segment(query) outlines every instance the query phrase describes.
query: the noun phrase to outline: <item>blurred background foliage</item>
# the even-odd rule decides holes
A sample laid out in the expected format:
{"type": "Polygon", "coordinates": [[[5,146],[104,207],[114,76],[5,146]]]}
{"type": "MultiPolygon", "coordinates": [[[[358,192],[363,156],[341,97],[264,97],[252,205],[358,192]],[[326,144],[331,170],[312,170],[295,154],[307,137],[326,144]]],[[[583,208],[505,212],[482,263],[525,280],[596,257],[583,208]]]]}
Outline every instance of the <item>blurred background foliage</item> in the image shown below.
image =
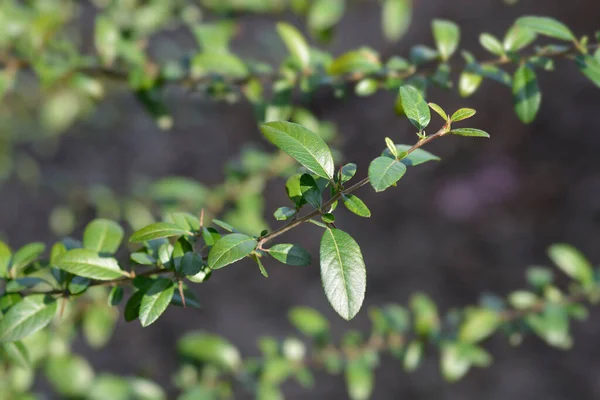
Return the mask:
{"type": "MultiPolygon", "coordinates": [[[[542,1],[466,1],[350,0],[134,1],[3,0],[0,4],[0,236],[16,248],[34,239],[49,243],[62,236],[80,237],[85,225],[96,216],[123,221],[131,232],[175,211],[207,212],[254,234],[275,223],[271,212],[285,201],[284,181],[296,171],[294,162],[282,153],[272,152],[257,133],[256,122],[288,118],[317,131],[336,152],[336,159],[363,162],[381,150],[383,136],[397,136],[410,143],[413,133],[394,107],[398,85],[405,79],[427,90],[428,99],[455,109],[465,104],[477,107],[480,124],[495,138],[488,143],[456,141],[432,146],[444,164],[424,167],[392,194],[364,196],[375,215],[367,221],[338,217],[362,244],[369,269],[371,319],[382,313],[400,329],[403,313],[397,305],[379,309],[375,305],[408,300],[416,290],[427,292],[443,311],[475,302],[481,292],[505,293],[520,285],[524,265],[546,263],[545,248],[552,242],[573,242],[595,261],[600,257],[595,241],[599,231],[596,195],[600,188],[596,171],[598,94],[597,51],[578,61],[558,60],[555,72],[546,59],[536,60],[544,101],[533,125],[523,126],[512,110],[511,91],[498,70],[480,69],[478,60],[494,60],[504,54],[483,31],[502,39],[518,16],[532,14],[553,16],[567,24],[578,37],[587,33],[593,43],[600,7],[591,0],[575,0],[567,7],[542,1]],[[455,20],[461,28],[460,48],[473,51],[457,64],[450,63],[432,38],[430,21],[437,17],[455,20]],[[310,65],[303,65],[301,56],[290,54],[274,23],[285,19],[300,27],[311,47],[310,65]]],[[[267,378],[279,383],[288,377],[282,358],[293,362],[304,349],[294,337],[284,316],[292,306],[309,305],[323,312],[334,339],[350,327],[327,309],[315,271],[270,268],[271,279],[259,280],[254,267],[231,271],[195,292],[203,308],[171,310],[149,330],[124,323],[106,303],[107,289],[94,287],[76,307],[68,302],[51,335],[43,330],[25,342],[32,364],[44,359],[43,374],[34,375],[26,368],[2,369],[3,383],[16,393],[30,391],[46,397],[147,398],[171,397],[186,388],[189,398],[201,398],[198,381],[227,397],[232,389],[218,380],[223,371],[236,366],[242,354],[257,355],[256,339],[267,332],[275,337],[259,340],[260,353],[274,364],[267,378]],[[216,348],[218,355],[197,353],[198,348],[216,348]],[[197,329],[222,334],[189,333],[177,342],[184,332],[197,329]],[[75,339],[80,326],[86,340],[75,339]]],[[[373,391],[372,398],[466,398],[486,394],[488,398],[573,398],[597,398],[594,334],[600,324],[593,318],[575,328],[576,344],[570,353],[554,352],[532,340],[516,350],[496,338],[487,347],[496,360],[494,368],[472,372],[472,378],[450,387],[439,378],[438,358],[425,355],[419,374],[404,375],[397,362],[382,357],[375,387],[363,368],[377,363],[370,354],[345,372],[357,386],[346,388],[343,380],[316,374],[314,393],[300,387],[311,380],[298,371],[300,386],[288,382],[282,387],[289,398],[345,396],[347,388],[358,399],[373,391]]],[[[420,360],[419,344],[403,346],[404,369],[412,370],[411,360],[420,360]]],[[[291,237],[314,251],[318,243],[306,227],[291,237]]],[[[528,277],[536,296],[548,296],[540,283],[547,275],[528,277]]],[[[570,348],[570,335],[563,330],[546,340],[570,348]]],[[[350,325],[367,333],[371,326],[366,312],[350,325]]],[[[324,330],[298,327],[318,344],[324,330]]],[[[364,340],[351,334],[343,340],[347,349],[364,340]]],[[[321,318],[302,308],[290,312],[291,321],[303,309],[309,320],[321,318]]],[[[476,364],[488,365],[487,356],[472,352],[476,364]]],[[[410,302],[427,308],[429,301],[418,295],[410,302]]],[[[277,398],[278,393],[258,393],[265,398],[277,398]]],[[[516,302],[535,301],[523,294],[516,302]]],[[[582,310],[572,310],[571,317],[583,316],[582,310]]],[[[483,297],[486,307],[497,297],[483,297]]]]}

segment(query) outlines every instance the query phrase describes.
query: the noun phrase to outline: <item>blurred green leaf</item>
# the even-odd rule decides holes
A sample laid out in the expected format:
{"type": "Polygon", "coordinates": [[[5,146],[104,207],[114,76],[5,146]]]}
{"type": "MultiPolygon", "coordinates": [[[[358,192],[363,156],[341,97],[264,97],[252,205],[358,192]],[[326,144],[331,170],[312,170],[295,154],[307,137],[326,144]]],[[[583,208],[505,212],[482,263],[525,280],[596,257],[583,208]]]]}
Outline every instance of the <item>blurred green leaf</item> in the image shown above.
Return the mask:
{"type": "Polygon", "coordinates": [[[329,322],[322,314],[311,308],[302,306],[300,307],[295,307],[289,310],[288,317],[294,327],[307,336],[312,337],[323,336],[327,334],[329,330],[329,322]]]}
{"type": "Polygon", "coordinates": [[[219,336],[201,332],[193,332],[184,335],[177,343],[177,348],[180,354],[193,360],[198,362],[215,364],[228,370],[233,370],[241,364],[241,357],[238,350],[226,340],[219,336]]]}
{"type": "Polygon", "coordinates": [[[552,261],[566,274],[570,277],[575,279],[585,287],[590,288],[594,286],[594,272],[592,266],[582,253],[572,246],[565,244],[556,244],[549,247],[548,254],[552,261]]]}
{"type": "Polygon", "coordinates": [[[114,221],[103,219],[95,219],[86,226],[83,236],[83,243],[84,247],[98,253],[114,254],[118,249],[124,236],[124,232],[120,225],[114,221]]]}
{"type": "Polygon", "coordinates": [[[453,22],[448,20],[436,19],[432,21],[432,28],[437,47],[443,60],[447,60],[457,49],[460,39],[460,28],[453,22]]]}
{"type": "Polygon", "coordinates": [[[516,25],[525,29],[527,29],[538,34],[543,35],[562,40],[569,41],[577,40],[570,29],[562,23],[552,18],[535,16],[524,16],[526,17],[521,17],[516,21],[516,25]]]}
{"type": "MultiPolygon", "coordinates": [[[[600,87],[600,58],[587,55],[578,55],[575,59],[576,64],[580,71],[593,82],[596,86],[600,87]]],[[[600,55],[600,52],[595,53],[600,55]]]]}
{"type": "Polygon", "coordinates": [[[80,397],[86,395],[93,382],[94,374],[92,369],[86,360],[79,356],[72,355],[51,356],[45,366],[45,374],[48,380],[56,391],[63,396],[68,397],[80,397]]]}
{"type": "Polygon", "coordinates": [[[346,385],[350,399],[355,400],[364,400],[369,399],[373,390],[374,382],[374,375],[372,369],[362,360],[359,359],[355,360],[351,360],[346,366],[345,375],[346,385]]]}
{"type": "Polygon", "coordinates": [[[302,34],[298,30],[298,29],[287,23],[281,22],[277,24],[277,31],[291,54],[299,61],[303,68],[308,68],[310,65],[310,49],[308,44],[302,34]]]}
{"type": "Polygon", "coordinates": [[[503,47],[505,51],[510,51],[514,52],[518,51],[527,46],[535,40],[537,36],[535,32],[517,25],[513,25],[507,32],[504,38],[503,47]]]}
{"type": "Polygon", "coordinates": [[[412,0],[384,0],[381,13],[382,27],[385,38],[390,41],[397,41],[405,34],[409,27],[412,19],[412,0]]]}
{"type": "Polygon", "coordinates": [[[484,339],[493,333],[500,323],[500,317],[496,311],[484,308],[476,308],[478,309],[469,310],[464,321],[459,330],[459,339],[463,342],[475,343],[484,339]]]}
{"type": "Polygon", "coordinates": [[[514,107],[517,114],[520,120],[525,123],[531,123],[535,118],[541,103],[541,94],[539,89],[535,72],[528,65],[522,65],[517,70],[514,75],[513,87],[512,87],[514,107]]]}
{"type": "Polygon", "coordinates": [[[192,236],[193,233],[174,224],[165,222],[158,222],[145,227],[133,233],[130,238],[130,242],[143,242],[154,239],[170,237],[175,236],[188,235],[192,236]]]}
{"type": "Polygon", "coordinates": [[[485,49],[494,54],[500,56],[504,55],[504,49],[502,43],[494,36],[488,33],[482,33],[479,38],[480,43],[485,49]]]}

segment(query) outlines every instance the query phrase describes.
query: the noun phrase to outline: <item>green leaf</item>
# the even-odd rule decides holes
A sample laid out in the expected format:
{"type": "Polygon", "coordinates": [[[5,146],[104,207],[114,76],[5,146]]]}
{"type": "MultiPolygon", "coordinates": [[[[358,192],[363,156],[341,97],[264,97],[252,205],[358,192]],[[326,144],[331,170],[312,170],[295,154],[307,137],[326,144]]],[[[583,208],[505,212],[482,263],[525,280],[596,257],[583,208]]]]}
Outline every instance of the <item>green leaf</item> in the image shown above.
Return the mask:
{"type": "Polygon", "coordinates": [[[30,295],[10,308],[0,321],[0,342],[14,342],[32,334],[42,329],[50,323],[56,313],[57,307],[57,303],[54,299],[40,295],[30,295]]]}
{"type": "Polygon", "coordinates": [[[171,280],[163,278],[158,278],[145,292],[141,300],[139,314],[139,318],[142,326],[145,327],[156,321],[167,308],[172,299],[175,287],[171,280]]]}
{"type": "Polygon", "coordinates": [[[513,94],[513,99],[515,110],[520,120],[525,123],[531,123],[534,119],[540,107],[541,101],[541,94],[538,85],[535,72],[528,65],[521,65],[514,74],[512,90],[513,94]]]}
{"type": "Polygon", "coordinates": [[[305,306],[298,306],[300,307],[295,307],[289,310],[288,314],[288,318],[293,326],[306,336],[313,337],[325,336],[329,329],[329,322],[323,315],[316,310],[305,306]]]}
{"type": "Polygon", "coordinates": [[[333,158],[330,149],[319,135],[298,124],[281,121],[276,121],[261,125],[261,130],[265,136],[269,141],[292,157],[305,167],[317,175],[324,178],[329,179],[333,179],[334,165],[333,158]]]}
{"type": "Polygon", "coordinates": [[[555,244],[549,248],[548,253],[550,258],[558,267],[560,269],[571,278],[575,279],[585,287],[589,288],[594,285],[594,272],[592,266],[582,253],[572,246],[565,244],[555,244]]]}
{"type": "Polygon", "coordinates": [[[423,98],[420,92],[412,86],[405,85],[400,87],[399,91],[400,95],[400,100],[405,113],[411,122],[419,131],[423,131],[429,124],[431,117],[430,111],[428,105],[423,98]]]}
{"type": "Polygon", "coordinates": [[[6,244],[4,242],[0,241],[0,278],[5,277],[8,271],[8,268],[10,264],[12,253],[10,247],[6,244]]]}
{"type": "Polygon", "coordinates": [[[479,308],[477,309],[471,310],[467,313],[466,318],[459,330],[459,338],[461,342],[476,343],[486,338],[496,330],[500,322],[500,317],[496,311],[484,308],[479,308]]]}
{"type": "Polygon", "coordinates": [[[462,108],[453,113],[451,117],[452,118],[450,118],[452,122],[456,122],[464,120],[470,118],[476,114],[476,110],[469,108],[462,108]]]}
{"type": "Polygon", "coordinates": [[[302,196],[300,185],[300,181],[302,174],[295,174],[288,178],[286,182],[286,192],[289,199],[293,202],[296,207],[299,207],[306,203],[306,200],[302,196]]]}
{"type": "Polygon", "coordinates": [[[331,213],[325,213],[321,215],[321,219],[324,220],[322,221],[328,224],[331,224],[335,222],[335,216],[331,213]]]}
{"type": "Polygon", "coordinates": [[[202,332],[192,332],[184,335],[177,343],[177,348],[180,354],[190,359],[203,363],[212,364],[228,370],[233,370],[241,364],[241,357],[239,351],[231,344],[226,340],[218,336],[202,332]]]}
{"type": "Polygon", "coordinates": [[[190,213],[186,212],[174,212],[169,215],[173,223],[182,229],[186,231],[197,233],[200,229],[200,220],[195,216],[190,213]]]}
{"type": "Polygon", "coordinates": [[[51,356],[45,366],[45,373],[46,377],[56,392],[60,394],[65,398],[82,397],[88,393],[88,390],[92,385],[94,374],[92,369],[88,362],[82,357],[70,354],[51,356]]]}
{"type": "Polygon", "coordinates": [[[34,242],[26,245],[22,247],[14,253],[12,260],[12,264],[11,269],[16,271],[24,268],[36,260],[45,250],[45,244],[38,242],[34,242]]]}
{"type": "Polygon", "coordinates": [[[538,34],[543,35],[562,40],[569,41],[577,40],[574,35],[566,25],[552,18],[547,17],[529,16],[524,17],[521,17],[516,21],[516,25],[525,29],[527,29],[538,34]]]}
{"type": "Polygon", "coordinates": [[[310,48],[302,34],[293,26],[287,23],[281,22],[277,24],[277,31],[291,54],[299,61],[303,68],[308,68],[310,65],[310,48]]]}
{"type": "Polygon", "coordinates": [[[410,25],[412,17],[412,0],[384,0],[381,13],[382,27],[385,38],[390,41],[398,41],[406,32],[410,25]]]}
{"type": "Polygon", "coordinates": [[[213,223],[218,226],[229,232],[239,233],[238,232],[231,224],[230,224],[224,221],[219,220],[217,219],[213,219],[212,222],[213,223]]]}
{"type": "Polygon", "coordinates": [[[580,71],[593,82],[596,86],[600,87],[600,58],[588,55],[578,55],[575,59],[576,64],[580,71]]]}
{"type": "Polygon", "coordinates": [[[300,187],[302,195],[308,204],[312,205],[315,209],[320,209],[322,205],[322,192],[316,178],[309,174],[302,174],[300,181],[300,187]]]}
{"type": "Polygon", "coordinates": [[[159,222],[147,226],[133,233],[130,239],[130,242],[142,242],[154,239],[185,235],[193,235],[193,233],[187,230],[183,229],[176,225],[171,223],[163,222],[159,222]]]}
{"type": "Polygon", "coordinates": [[[108,297],[108,305],[112,307],[119,305],[122,300],[124,295],[124,291],[122,287],[120,286],[114,286],[111,290],[108,297]]]}
{"type": "Polygon", "coordinates": [[[211,249],[208,258],[208,264],[211,269],[219,269],[235,262],[247,256],[255,250],[257,245],[257,241],[251,237],[243,234],[235,233],[234,234],[224,235],[211,249]]]}
{"type": "Polygon", "coordinates": [[[474,128],[456,128],[458,129],[453,129],[449,132],[452,134],[463,136],[478,137],[482,137],[489,138],[490,136],[488,133],[482,130],[474,128]]]}
{"type": "Polygon", "coordinates": [[[74,249],[69,251],[57,259],[56,263],[56,267],[60,269],[79,276],[91,279],[100,280],[111,280],[130,275],[125,271],[120,268],[115,258],[101,257],[93,251],[86,249],[74,249]]]}
{"type": "Polygon", "coordinates": [[[274,217],[278,220],[286,220],[291,218],[295,215],[297,211],[295,209],[287,207],[279,207],[274,213],[274,217]]]}
{"type": "Polygon", "coordinates": [[[118,249],[124,236],[124,232],[120,225],[113,221],[105,219],[95,219],[86,226],[83,236],[83,244],[85,248],[92,250],[98,253],[114,254],[118,249]]]}
{"type": "Polygon", "coordinates": [[[257,257],[254,253],[253,258],[256,261],[260,271],[262,275],[266,278],[268,278],[268,273],[261,261],[259,257],[257,257]]]}
{"type": "Polygon", "coordinates": [[[342,194],[342,200],[347,209],[353,213],[359,216],[363,217],[367,217],[367,218],[371,216],[371,212],[362,200],[356,196],[352,194],[342,194]]]}
{"type": "Polygon", "coordinates": [[[392,155],[396,158],[398,157],[398,154],[395,146],[394,143],[389,137],[385,137],[385,142],[387,147],[392,155]]]}
{"type": "Polygon", "coordinates": [[[134,293],[130,297],[125,306],[124,313],[124,318],[126,322],[130,322],[138,318],[139,316],[141,301],[144,295],[144,290],[139,290],[134,293]]]}
{"type": "Polygon", "coordinates": [[[369,96],[373,94],[378,90],[379,84],[376,79],[362,79],[356,84],[355,89],[355,93],[359,96],[369,96]]]}
{"type": "MultiPolygon", "coordinates": [[[[408,167],[409,166],[415,166],[431,161],[439,161],[440,158],[425,150],[421,149],[416,149],[413,151],[399,160],[399,161],[408,167]]],[[[405,154],[412,146],[408,145],[396,144],[396,149],[400,155],[405,154]]],[[[387,149],[382,152],[382,156],[390,158],[394,158],[387,149]]]]}
{"type": "Polygon", "coordinates": [[[460,28],[453,22],[448,20],[436,19],[432,22],[433,35],[439,52],[443,60],[447,60],[457,49],[460,39],[460,28]]]}
{"type": "Polygon", "coordinates": [[[528,29],[523,28],[517,25],[513,25],[507,32],[504,38],[503,45],[504,50],[507,51],[516,52],[527,46],[533,42],[536,38],[537,34],[528,29]]]}
{"type": "Polygon", "coordinates": [[[366,288],[366,269],[360,248],[354,239],[346,232],[333,228],[328,228],[324,233],[321,241],[320,250],[321,280],[327,297],[334,310],[342,317],[347,320],[352,319],[359,311],[363,302],[366,288]]]}
{"type": "Polygon", "coordinates": [[[445,111],[438,105],[434,103],[431,102],[427,105],[445,120],[447,121],[449,118],[445,111]]]}
{"type": "Polygon", "coordinates": [[[374,382],[374,375],[372,370],[368,364],[364,360],[358,359],[348,361],[345,372],[345,379],[348,392],[350,399],[355,400],[364,400],[369,399],[373,390],[374,382]]]}
{"type": "Polygon", "coordinates": [[[369,167],[368,174],[371,185],[378,192],[382,191],[397,183],[396,182],[406,173],[406,167],[403,163],[387,157],[381,157],[376,158],[372,161],[369,167]]]}
{"type": "Polygon", "coordinates": [[[415,293],[411,298],[410,305],[414,315],[414,323],[416,334],[423,336],[433,336],[440,330],[440,321],[436,304],[432,301],[430,297],[422,293],[415,293]]]}
{"type": "Polygon", "coordinates": [[[285,264],[296,266],[305,266],[309,265],[312,261],[311,256],[306,250],[301,247],[297,245],[291,244],[276,244],[267,250],[270,255],[277,260],[285,264]]]}
{"type": "Polygon", "coordinates": [[[494,36],[488,33],[482,33],[479,38],[479,42],[485,49],[494,54],[500,56],[504,55],[504,49],[502,43],[494,36]]]}
{"type": "Polygon", "coordinates": [[[225,54],[229,53],[229,44],[236,32],[237,26],[230,21],[225,20],[212,23],[205,22],[193,27],[192,31],[199,45],[203,51],[215,54],[225,54]]]}
{"type": "Polygon", "coordinates": [[[352,163],[348,163],[341,168],[340,173],[340,180],[343,184],[344,183],[348,181],[353,178],[357,170],[357,168],[356,164],[352,163]]]}
{"type": "Polygon", "coordinates": [[[179,263],[179,266],[175,268],[179,274],[186,276],[194,276],[198,274],[202,270],[203,266],[203,262],[202,257],[197,253],[193,252],[189,252],[184,254],[179,263]]]}

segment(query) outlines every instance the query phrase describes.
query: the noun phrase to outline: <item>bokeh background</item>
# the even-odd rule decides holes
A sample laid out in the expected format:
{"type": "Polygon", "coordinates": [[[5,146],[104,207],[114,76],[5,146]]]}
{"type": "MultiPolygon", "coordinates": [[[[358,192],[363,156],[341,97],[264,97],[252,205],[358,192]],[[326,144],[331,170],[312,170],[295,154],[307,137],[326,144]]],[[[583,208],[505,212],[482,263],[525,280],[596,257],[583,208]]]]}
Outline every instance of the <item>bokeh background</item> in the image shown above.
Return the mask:
{"type": "MultiPolygon", "coordinates": [[[[367,307],[392,302],[405,303],[412,292],[423,291],[432,296],[443,310],[475,302],[482,292],[505,294],[524,285],[524,269],[533,264],[549,264],[545,254],[548,244],[565,241],[578,247],[594,262],[600,260],[600,91],[581,75],[572,62],[558,61],[555,72],[539,74],[543,98],[540,114],[532,125],[521,125],[513,111],[509,89],[487,80],[472,98],[462,99],[453,91],[431,90],[429,98],[450,111],[464,106],[478,109],[475,125],[491,133],[492,140],[442,139],[427,147],[443,160],[412,169],[395,189],[377,195],[368,187],[359,194],[373,212],[372,219],[359,219],[340,209],[337,223],[361,244],[368,271],[368,287],[363,311],[350,323],[334,314],[323,293],[317,264],[302,269],[267,263],[270,279],[263,279],[249,260],[218,272],[208,284],[194,287],[203,306],[201,310],[171,308],[149,329],[119,321],[116,334],[105,349],[94,351],[81,342],[74,349],[88,358],[96,370],[127,374],[143,373],[168,386],[177,362],[174,342],[186,331],[200,329],[221,334],[239,347],[244,355],[258,354],[256,339],[267,333],[281,338],[294,333],[285,316],[288,309],[299,304],[314,307],[329,317],[335,333],[351,329],[368,329],[367,307]]],[[[210,186],[223,180],[222,166],[249,141],[269,150],[269,144],[261,138],[249,104],[215,103],[187,91],[172,88],[167,99],[175,121],[172,131],[162,132],[128,91],[113,87],[108,98],[93,114],[66,133],[51,156],[34,155],[40,166],[40,185],[29,185],[13,178],[0,187],[0,228],[14,248],[34,239],[49,243],[57,239],[48,226],[49,213],[62,202],[61,189],[66,182],[83,187],[101,183],[125,195],[141,175],[153,179],[174,175],[188,176],[210,186]]],[[[600,399],[600,310],[593,306],[589,321],[574,323],[574,346],[569,352],[550,348],[533,336],[514,348],[501,336],[492,339],[488,346],[496,361],[491,368],[473,370],[457,384],[446,384],[439,374],[437,355],[432,354],[415,374],[404,373],[399,362],[385,357],[377,371],[374,399],[600,399]]],[[[411,44],[431,43],[430,21],[435,17],[452,19],[462,27],[462,47],[484,57],[476,38],[486,31],[501,37],[516,17],[527,14],[555,16],[579,34],[591,34],[600,27],[600,3],[596,0],[522,0],[511,7],[498,0],[416,0],[412,24],[406,36],[395,45],[383,40],[380,28],[380,6],[374,1],[364,1],[349,9],[328,49],[336,55],[364,44],[379,50],[384,59],[392,55],[406,55],[411,44]]],[[[307,105],[318,117],[335,122],[344,140],[338,144],[345,161],[358,163],[358,176],[366,175],[366,165],[381,149],[385,135],[402,144],[416,140],[408,122],[393,114],[394,94],[381,92],[372,97],[335,99],[332,93],[323,90],[307,105]]],[[[243,33],[237,37],[234,47],[241,55],[280,61],[286,51],[273,32],[273,16],[243,16],[243,33]]],[[[315,392],[308,392],[291,383],[284,388],[289,399],[347,398],[343,378],[318,374],[315,392]]],[[[287,234],[287,239],[301,244],[313,254],[318,254],[319,229],[306,225],[287,234]]],[[[282,180],[276,180],[265,189],[267,218],[272,227],[278,225],[270,216],[274,209],[287,202],[282,180]]],[[[191,45],[190,38],[171,31],[158,40],[157,53],[191,45]]],[[[88,221],[78,221],[76,236],[88,221]]]]}

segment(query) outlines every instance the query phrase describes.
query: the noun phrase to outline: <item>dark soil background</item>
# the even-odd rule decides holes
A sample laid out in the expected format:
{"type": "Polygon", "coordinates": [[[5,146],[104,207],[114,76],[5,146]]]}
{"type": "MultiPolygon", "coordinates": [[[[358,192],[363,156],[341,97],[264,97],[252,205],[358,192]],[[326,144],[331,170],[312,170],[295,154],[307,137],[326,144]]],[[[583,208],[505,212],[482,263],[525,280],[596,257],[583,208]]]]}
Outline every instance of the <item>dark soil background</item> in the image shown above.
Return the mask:
{"type": "MultiPolygon", "coordinates": [[[[466,105],[479,110],[473,122],[493,135],[490,141],[448,137],[427,147],[443,159],[411,170],[395,189],[376,195],[369,187],[359,193],[374,213],[371,219],[360,219],[340,211],[339,226],[353,235],[361,245],[368,270],[368,288],[363,310],[353,322],[342,321],[330,308],[323,293],[317,265],[300,269],[270,264],[270,279],[262,278],[248,261],[221,271],[207,284],[196,288],[203,310],[171,309],[149,329],[120,321],[114,339],[101,351],[93,351],[80,343],[76,350],[88,356],[97,370],[130,375],[143,371],[161,383],[168,383],[176,365],[175,341],[184,331],[202,329],[226,336],[246,355],[257,354],[256,341],[264,333],[282,337],[294,333],[286,318],[287,309],[298,304],[312,306],[330,318],[335,331],[368,328],[367,307],[392,302],[405,303],[412,292],[423,291],[433,296],[442,310],[475,302],[483,291],[502,294],[525,285],[524,271],[531,264],[549,264],[545,254],[548,244],[567,241],[581,249],[594,262],[600,260],[600,91],[580,74],[572,62],[558,62],[554,73],[539,73],[543,97],[541,110],[535,122],[527,127],[519,122],[512,109],[510,90],[487,80],[473,97],[463,100],[454,91],[430,91],[429,98],[450,111],[466,105]]],[[[55,157],[41,161],[43,176],[60,174],[82,186],[101,182],[124,194],[138,176],[186,175],[209,185],[222,181],[221,167],[247,140],[269,147],[261,137],[248,104],[216,104],[174,89],[168,99],[176,120],[173,132],[161,132],[131,96],[118,91],[82,126],[67,133],[55,157]]],[[[600,399],[600,309],[592,307],[590,321],[573,324],[574,347],[569,351],[554,350],[532,336],[519,347],[511,347],[503,337],[493,338],[488,346],[496,361],[491,368],[471,371],[459,384],[445,384],[438,371],[437,355],[432,355],[416,373],[406,375],[398,361],[384,358],[376,376],[374,399],[600,399]]],[[[363,44],[379,50],[384,58],[394,54],[407,55],[410,44],[431,44],[430,22],[434,17],[450,18],[462,26],[462,47],[484,56],[476,38],[484,30],[501,37],[516,17],[526,14],[553,15],[568,24],[579,35],[600,29],[600,3],[596,0],[521,0],[516,6],[505,6],[501,0],[417,0],[409,33],[397,44],[385,43],[380,32],[379,4],[367,1],[348,12],[330,49],[337,54],[363,44]]],[[[307,106],[323,119],[335,121],[344,137],[341,148],[346,160],[359,164],[358,176],[365,176],[368,162],[381,151],[385,135],[405,144],[416,140],[407,122],[393,115],[394,94],[383,93],[367,98],[334,99],[331,93],[323,93],[307,106]]],[[[49,243],[55,239],[47,226],[48,213],[62,199],[50,185],[34,190],[13,181],[1,187],[0,226],[15,247],[35,238],[49,243]]],[[[245,54],[279,60],[284,50],[272,33],[272,20],[265,17],[243,17],[244,31],[235,47],[245,54]]],[[[346,398],[343,378],[320,374],[313,393],[293,385],[285,386],[288,399],[346,398]]],[[[318,252],[319,233],[314,226],[304,226],[288,234],[288,239],[302,244],[314,254],[318,252]]],[[[268,214],[282,203],[285,195],[281,180],[266,189],[268,214]]],[[[175,33],[166,39],[177,41],[175,33]]]]}

